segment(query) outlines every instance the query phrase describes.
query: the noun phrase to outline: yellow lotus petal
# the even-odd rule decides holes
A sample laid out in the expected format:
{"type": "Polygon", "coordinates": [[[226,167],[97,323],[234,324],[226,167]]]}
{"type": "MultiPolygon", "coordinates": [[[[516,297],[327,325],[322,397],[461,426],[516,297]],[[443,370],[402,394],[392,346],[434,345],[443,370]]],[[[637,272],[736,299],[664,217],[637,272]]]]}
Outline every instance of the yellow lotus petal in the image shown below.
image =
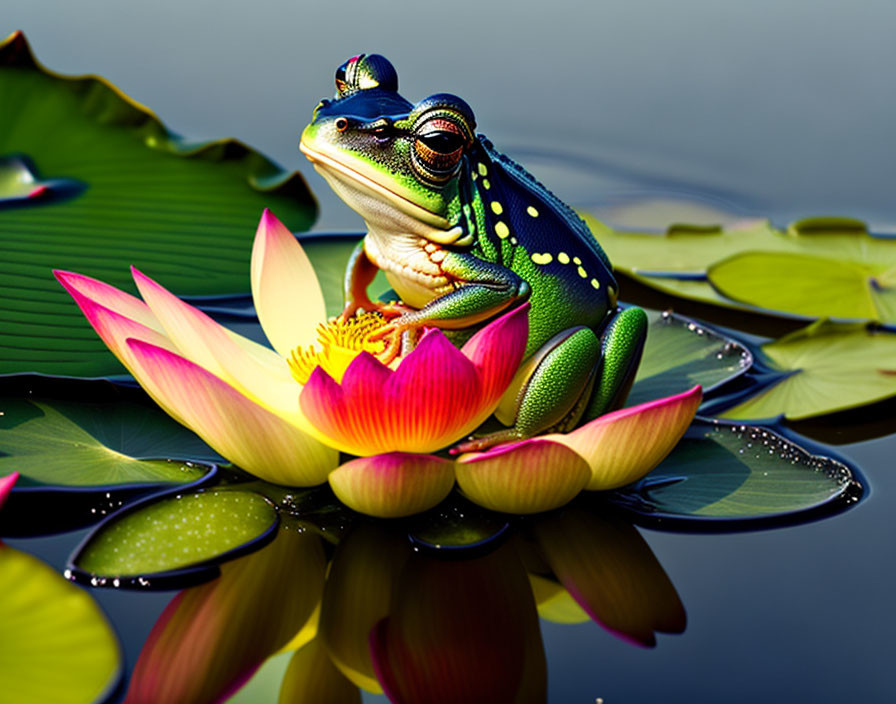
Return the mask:
{"type": "Polygon", "coordinates": [[[452,461],[429,455],[394,452],[374,456],[357,458],[344,464],[329,475],[328,480],[336,496],[346,505],[358,512],[381,518],[394,518],[415,514],[436,506],[449,494],[454,484],[454,465],[452,461]]]}
{"type": "Polygon", "coordinates": [[[311,346],[315,341],[317,324],[326,319],[326,308],[316,274],[305,252],[292,234],[267,208],[261,217],[253,247],[251,265],[251,286],[256,312],[267,337],[276,351],[285,359],[298,347],[311,346]]]}
{"type": "Polygon", "coordinates": [[[216,376],[183,357],[163,348],[137,340],[128,340],[128,346],[133,356],[139,377],[145,381],[144,386],[167,407],[177,408],[185,424],[192,429],[220,454],[254,475],[274,483],[297,486],[310,486],[322,483],[337,462],[337,453],[306,434],[297,427],[252,401],[216,376]]]}
{"type": "Polygon", "coordinates": [[[305,645],[295,653],[290,662],[282,682],[278,704],[302,704],[316,702],[331,704],[359,704],[362,700],[358,688],[345,677],[334,665],[330,659],[326,649],[316,638],[305,645]]]}
{"type": "Polygon", "coordinates": [[[459,486],[472,501],[491,510],[517,514],[537,513],[565,505],[582,490],[590,477],[588,465],[578,454],[559,443],[541,439],[533,439],[510,445],[501,446],[488,452],[466,454],[459,459],[455,470],[459,486]]]}
{"type": "Polygon", "coordinates": [[[591,470],[591,477],[585,489],[590,490],[606,490],[623,486],[643,477],[658,465],[674,448],[692,421],[702,398],[702,388],[698,385],[687,392],[616,411],[600,417],[567,434],[554,434],[543,437],[567,446],[587,460],[591,470]]]}
{"type": "Polygon", "coordinates": [[[577,624],[589,621],[590,617],[573,598],[563,586],[552,580],[535,574],[530,574],[529,577],[538,610],[539,617],[545,620],[560,624],[577,624]]]}
{"type": "Polygon", "coordinates": [[[182,356],[222,379],[245,395],[293,423],[300,423],[301,414],[297,397],[301,388],[293,379],[285,360],[272,351],[259,345],[255,347],[239,342],[235,335],[201,311],[178,298],[156,282],[132,266],[132,274],[142,296],[182,356]]]}

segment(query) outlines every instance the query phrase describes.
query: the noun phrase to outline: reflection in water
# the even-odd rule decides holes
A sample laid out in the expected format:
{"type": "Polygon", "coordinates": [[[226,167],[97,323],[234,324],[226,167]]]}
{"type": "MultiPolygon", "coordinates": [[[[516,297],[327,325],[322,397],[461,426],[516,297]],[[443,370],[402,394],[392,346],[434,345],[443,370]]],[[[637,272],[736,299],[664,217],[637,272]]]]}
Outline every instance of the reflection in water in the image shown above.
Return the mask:
{"type": "Polygon", "coordinates": [[[440,702],[538,703],[546,701],[546,659],[537,617],[568,624],[591,619],[623,640],[643,646],[655,645],[655,632],[682,633],[686,614],[676,591],[648,545],[633,526],[619,518],[574,507],[534,519],[484,554],[446,560],[434,552],[414,550],[405,533],[380,523],[358,523],[339,541],[327,566],[324,543],[312,529],[287,521],[276,539],[258,552],[223,566],[220,579],[180,592],[161,615],[142,651],[127,694],[127,702],[220,702],[238,690],[269,657],[280,651],[294,651],[280,686],[279,702],[361,702],[361,688],[401,703],[440,702]]]}

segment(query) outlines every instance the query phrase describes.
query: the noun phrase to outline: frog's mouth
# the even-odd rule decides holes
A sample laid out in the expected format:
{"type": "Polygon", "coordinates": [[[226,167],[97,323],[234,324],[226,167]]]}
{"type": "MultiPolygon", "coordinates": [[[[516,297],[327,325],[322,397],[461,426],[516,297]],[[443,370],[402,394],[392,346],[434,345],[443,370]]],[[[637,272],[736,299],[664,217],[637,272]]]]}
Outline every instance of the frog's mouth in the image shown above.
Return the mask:
{"type": "MultiPolygon", "coordinates": [[[[372,176],[362,172],[361,165],[353,166],[339,160],[336,155],[311,146],[303,138],[300,142],[299,148],[313,164],[316,170],[329,181],[332,178],[373,195],[377,199],[386,201],[414,220],[428,224],[440,230],[448,230],[451,224],[446,218],[423,207],[389,188],[376,180],[372,176]]],[[[337,193],[342,195],[340,188],[337,193]]]]}

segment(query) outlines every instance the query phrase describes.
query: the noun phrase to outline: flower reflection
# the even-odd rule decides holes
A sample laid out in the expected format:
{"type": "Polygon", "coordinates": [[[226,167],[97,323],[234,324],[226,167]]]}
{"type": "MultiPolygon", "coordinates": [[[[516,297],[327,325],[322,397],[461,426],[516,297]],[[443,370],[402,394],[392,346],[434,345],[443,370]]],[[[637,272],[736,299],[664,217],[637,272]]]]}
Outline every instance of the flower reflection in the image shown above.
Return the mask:
{"type": "Polygon", "coordinates": [[[621,519],[573,505],[554,515],[541,516],[484,555],[448,560],[412,548],[405,534],[377,524],[358,523],[340,540],[327,566],[321,541],[312,531],[296,532],[296,522],[288,523],[270,546],[223,567],[220,579],[179,593],[160,618],[139,657],[126,702],[190,701],[221,702],[238,690],[264,661],[280,649],[295,650],[280,684],[280,701],[359,702],[361,690],[384,694],[394,703],[443,702],[533,703],[546,701],[546,660],[537,617],[564,622],[580,622],[584,614],[621,639],[644,646],[656,645],[654,632],[681,633],[685,627],[685,610],[665,572],[636,528],[621,519]]]}

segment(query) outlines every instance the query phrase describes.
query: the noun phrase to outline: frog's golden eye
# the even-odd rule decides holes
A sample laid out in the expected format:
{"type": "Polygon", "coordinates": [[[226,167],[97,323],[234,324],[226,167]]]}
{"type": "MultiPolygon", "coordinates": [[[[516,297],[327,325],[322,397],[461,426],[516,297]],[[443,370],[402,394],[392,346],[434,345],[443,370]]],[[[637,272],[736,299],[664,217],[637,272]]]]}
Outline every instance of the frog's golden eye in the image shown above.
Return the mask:
{"type": "Polygon", "coordinates": [[[435,118],[426,122],[415,130],[413,152],[415,165],[429,178],[435,180],[445,180],[453,174],[461,160],[467,141],[466,136],[460,128],[450,120],[442,118],[435,118]]]}
{"type": "Polygon", "coordinates": [[[338,117],[334,122],[334,126],[336,130],[340,132],[344,132],[348,127],[349,123],[347,119],[343,117],[338,117]]]}

